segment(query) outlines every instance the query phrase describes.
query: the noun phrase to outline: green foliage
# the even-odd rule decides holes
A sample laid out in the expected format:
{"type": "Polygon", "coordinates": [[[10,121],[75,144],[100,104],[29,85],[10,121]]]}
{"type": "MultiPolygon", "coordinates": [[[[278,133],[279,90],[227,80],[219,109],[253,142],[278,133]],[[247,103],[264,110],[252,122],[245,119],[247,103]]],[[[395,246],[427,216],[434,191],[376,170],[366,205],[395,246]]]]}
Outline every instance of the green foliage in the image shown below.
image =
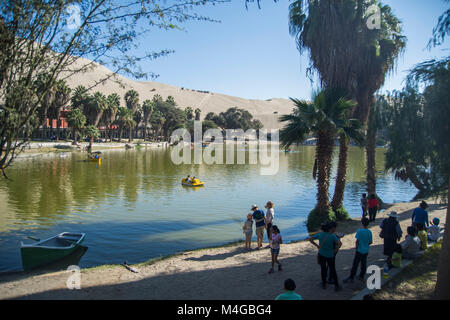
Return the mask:
{"type": "Polygon", "coordinates": [[[74,128],[72,129],[78,130],[82,129],[85,126],[86,122],[86,118],[85,116],[79,108],[72,108],[72,109],[68,114],[67,119],[69,127],[74,128]]]}
{"type": "Polygon", "coordinates": [[[308,216],[306,224],[308,231],[308,232],[312,232],[317,231],[320,227],[322,223],[324,223],[337,220],[335,214],[331,208],[326,212],[325,213],[321,212],[316,206],[308,215],[308,216]]]}
{"type": "Polygon", "coordinates": [[[335,210],[334,209],[334,213],[337,221],[343,221],[351,219],[348,213],[348,212],[342,204],[335,210]]]}
{"type": "Polygon", "coordinates": [[[237,107],[233,107],[217,115],[212,112],[210,112],[206,115],[205,120],[209,120],[214,122],[217,126],[223,129],[241,129],[245,131],[249,129],[253,129],[258,130],[264,128],[260,120],[254,119],[252,114],[248,111],[237,107]]]}
{"type": "Polygon", "coordinates": [[[98,128],[92,125],[88,125],[83,131],[83,135],[88,138],[93,139],[100,137],[100,132],[98,128]]]}

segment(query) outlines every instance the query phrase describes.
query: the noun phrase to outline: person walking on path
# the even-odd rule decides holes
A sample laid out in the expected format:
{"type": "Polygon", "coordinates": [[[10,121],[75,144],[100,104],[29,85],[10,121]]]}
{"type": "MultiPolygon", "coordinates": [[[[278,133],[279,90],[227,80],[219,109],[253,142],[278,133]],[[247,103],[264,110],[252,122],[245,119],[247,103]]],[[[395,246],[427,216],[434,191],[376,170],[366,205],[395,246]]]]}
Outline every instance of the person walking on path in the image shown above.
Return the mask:
{"type": "Polygon", "coordinates": [[[378,212],[379,206],[379,204],[375,194],[370,195],[370,199],[368,201],[369,220],[371,222],[375,221],[377,212],[378,212]]]}
{"type": "Polygon", "coordinates": [[[366,193],[364,193],[363,192],[362,197],[360,200],[362,211],[362,217],[366,217],[367,216],[368,200],[366,196],[366,193]]]}
{"type": "Polygon", "coordinates": [[[312,244],[318,248],[318,264],[320,265],[321,269],[322,288],[326,290],[327,284],[327,272],[329,268],[330,270],[335,287],[336,292],[342,289],[339,285],[335,264],[335,256],[342,244],[338,237],[334,233],[336,229],[328,224],[322,227],[323,232],[320,232],[314,235],[310,236],[309,240],[312,244]],[[318,238],[319,244],[315,243],[318,238]]]}
{"type": "Polygon", "coordinates": [[[278,256],[280,251],[280,246],[282,243],[282,238],[280,232],[280,231],[276,225],[272,226],[272,238],[271,251],[272,265],[270,271],[269,269],[269,274],[274,272],[274,264],[277,263],[278,265],[278,270],[280,271],[282,270],[282,266],[281,264],[278,260],[278,256]]]}
{"type": "Polygon", "coordinates": [[[265,216],[263,211],[258,209],[258,205],[254,205],[250,208],[253,212],[252,216],[255,223],[257,239],[257,249],[261,249],[263,240],[265,225],[265,216]]]}
{"type": "Polygon", "coordinates": [[[361,219],[362,228],[358,229],[355,236],[356,240],[356,250],[351,271],[350,276],[344,280],[344,283],[349,282],[353,282],[355,276],[359,265],[361,262],[361,269],[359,277],[359,280],[363,281],[366,273],[367,267],[367,259],[369,248],[373,241],[372,236],[372,232],[368,228],[369,222],[368,218],[365,217],[361,219]]]}
{"type": "Polygon", "coordinates": [[[394,210],[388,214],[388,218],[384,219],[380,225],[381,230],[380,237],[384,239],[384,245],[383,254],[387,257],[386,262],[389,268],[392,268],[392,255],[394,251],[397,241],[400,241],[402,234],[401,226],[397,220],[398,215],[394,210]]]}
{"type": "Polygon", "coordinates": [[[427,227],[429,226],[428,213],[425,209],[429,206],[428,205],[425,201],[422,201],[419,206],[413,210],[412,217],[412,224],[415,226],[420,223],[427,227]]]}
{"type": "Polygon", "coordinates": [[[295,282],[291,279],[287,279],[286,281],[285,279],[284,286],[285,292],[279,295],[274,299],[276,300],[303,300],[303,299],[300,295],[295,292],[296,286],[295,282]]]}
{"type": "Polygon", "coordinates": [[[273,210],[274,205],[272,201],[268,201],[265,206],[266,210],[267,209],[265,217],[265,223],[267,232],[267,236],[269,244],[269,248],[271,244],[272,233],[272,229],[274,214],[274,208],[273,210]]]}

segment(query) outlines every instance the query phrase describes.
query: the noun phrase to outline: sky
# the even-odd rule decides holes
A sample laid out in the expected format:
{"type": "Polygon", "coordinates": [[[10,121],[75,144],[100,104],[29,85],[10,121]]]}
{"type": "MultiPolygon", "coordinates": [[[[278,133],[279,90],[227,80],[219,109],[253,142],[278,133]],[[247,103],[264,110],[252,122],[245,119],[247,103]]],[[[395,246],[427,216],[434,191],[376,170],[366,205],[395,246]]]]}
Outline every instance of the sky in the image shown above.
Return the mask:
{"type": "MultiPolygon", "coordinates": [[[[261,0],[261,10],[257,7],[256,2],[250,3],[247,11],[243,0],[232,0],[231,2],[213,6],[203,7],[195,11],[201,14],[222,21],[218,23],[192,21],[183,24],[184,30],[158,31],[147,34],[141,42],[140,49],[144,50],[173,49],[174,53],[150,62],[142,62],[141,66],[144,71],[153,72],[160,75],[155,81],[176,86],[199,90],[205,90],[250,99],[289,98],[310,99],[313,88],[317,88],[317,83],[312,84],[306,73],[309,62],[305,53],[302,57],[296,47],[295,39],[289,35],[288,22],[288,7],[291,1],[279,0],[276,4],[271,0],[261,0]]],[[[388,76],[382,91],[401,89],[404,85],[405,76],[414,65],[428,59],[448,55],[448,40],[441,46],[428,52],[426,46],[440,15],[448,8],[448,4],[441,0],[384,0],[383,3],[390,5],[394,13],[403,22],[403,32],[408,40],[405,53],[399,58],[396,72],[388,76]]]]}

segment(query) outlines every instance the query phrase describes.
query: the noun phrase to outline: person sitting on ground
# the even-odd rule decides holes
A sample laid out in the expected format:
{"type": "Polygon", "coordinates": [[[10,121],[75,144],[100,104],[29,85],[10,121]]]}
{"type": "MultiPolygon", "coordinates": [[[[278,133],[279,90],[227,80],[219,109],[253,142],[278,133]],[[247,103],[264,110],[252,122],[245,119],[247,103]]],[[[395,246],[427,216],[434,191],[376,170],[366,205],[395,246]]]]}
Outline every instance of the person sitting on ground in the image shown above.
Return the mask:
{"type": "Polygon", "coordinates": [[[245,248],[248,250],[252,249],[251,248],[251,242],[253,231],[253,227],[252,229],[253,223],[253,218],[252,214],[248,214],[247,216],[247,220],[245,222],[243,227],[243,231],[245,235],[245,248]]]}
{"type": "Polygon", "coordinates": [[[397,268],[401,268],[402,254],[402,247],[400,244],[396,244],[395,249],[394,247],[394,252],[392,256],[392,263],[393,267],[397,268]]]}
{"type": "Polygon", "coordinates": [[[272,264],[270,271],[269,269],[269,274],[274,272],[274,264],[277,263],[278,265],[278,270],[280,271],[282,270],[282,266],[278,259],[278,257],[280,250],[280,246],[282,243],[282,239],[279,228],[275,225],[273,226],[272,227],[272,240],[271,247],[270,252],[271,250],[272,264]]]}
{"type": "Polygon", "coordinates": [[[263,240],[265,225],[265,216],[263,211],[259,209],[257,205],[253,205],[250,210],[254,211],[252,215],[255,222],[256,231],[257,239],[257,249],[261,249],[263,240]]]}
{"type": "Polygon", "coordinates": [[[416,225],[418,238],[419,238],[421,243],[420,248],[422,250],[426,250],[428,246],[428,240],[427,233],[423,224],[421,223],[417,223],[416,225]]]}
{"type": "Polygon", "coordinates": [[[440,237],[440,229],[439,225],[440,223],[440,219],[436,217],[432,219],[432,225],[427,228],[428,234],[428,240],[432,242],[437,242],[440,237]]]}
{"type": "Polygon", "coordinates": [[[362,197],[360,200],[362,211],[362,216],[365,217],[367,216],[367,212],[368,200],[366,196],[366,193],[364,193],[363,192],[362,197]]]}
{"type": "Polygon", "coordinates": [[[418,208],[415,208],[412,214],[412,223],[415,227],[418,223],[424,224],[423,225],[428,227],[429,225],[428,213],[425,209],[429,206],[428,205],[425,201],[422,201],[419,206],[418,208]]]}
{"type": "Polygon", "coordinates": [[[359,277],[359,280],[363,281],[366,273],[367,265],[367,259],[369,248],[372,243],[372,232],[368,228],[369,223],[369,219],[364,216],[361,220],[362,228],[358,229],[355,236],[356,240],[356,249],[350,276],[344,280],[344,283],[349,281],[353,282],[355,275],[356,275],[359,263],[361,263],[361,269],[359,277]]]}
{"type": "Polygon", "coordinates": [[[318,248],[318,261],[317,261],[321,268],[322,288],[326,290],[327,284],[327,274],[329,268],[334,282],[336,292],[342,289],[339,285],[335,265],[335,256],[342,244],[338,237],[334,233],[336,229],[327,224],[322,226],[323,232],[316,233],[315,235],[310,236],[309,240],[312,244],[318,248]],[[319,240],[319,245],[313,241],[317,239],[319,240]]]}
{"type": "Polygon", "coordinates": [[[284,286],[285,292],[279,295],[274,299],[276,300],[303,300],[303,299],[300,295],[295,292],[296,286],[295,282],[291,279],[287,279],[286,281],[285,279],[284,286]]]}
{"type": "Polygon", "coordinates": [[[416,228],[412,226],[411,226],[407,228],[407,234],[404,241],[401,243],[402,249],[402,257],[405,259],[412,260],[416,258],[417,258],[420,248],[420,241],[418,237],[416,235],[416,228]]]}

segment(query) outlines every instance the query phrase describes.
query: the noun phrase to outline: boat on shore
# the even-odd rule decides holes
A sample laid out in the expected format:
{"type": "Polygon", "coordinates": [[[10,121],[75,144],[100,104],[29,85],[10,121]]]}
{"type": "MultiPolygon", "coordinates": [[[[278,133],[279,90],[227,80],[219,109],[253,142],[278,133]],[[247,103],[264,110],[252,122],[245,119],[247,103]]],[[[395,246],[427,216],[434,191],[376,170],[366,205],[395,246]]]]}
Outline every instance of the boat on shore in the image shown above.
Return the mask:
{"type": "Polygon", "coordinates": [[[64,232],[42,241],[29,237],[37,242],[36,243],[26,244],[22,242],[20,246],[21,252],[23,270],[27,271],[46,265],[64,258],[76,251],[84,240],[86,234],[82,233],[74,233],[64,232]]]}

